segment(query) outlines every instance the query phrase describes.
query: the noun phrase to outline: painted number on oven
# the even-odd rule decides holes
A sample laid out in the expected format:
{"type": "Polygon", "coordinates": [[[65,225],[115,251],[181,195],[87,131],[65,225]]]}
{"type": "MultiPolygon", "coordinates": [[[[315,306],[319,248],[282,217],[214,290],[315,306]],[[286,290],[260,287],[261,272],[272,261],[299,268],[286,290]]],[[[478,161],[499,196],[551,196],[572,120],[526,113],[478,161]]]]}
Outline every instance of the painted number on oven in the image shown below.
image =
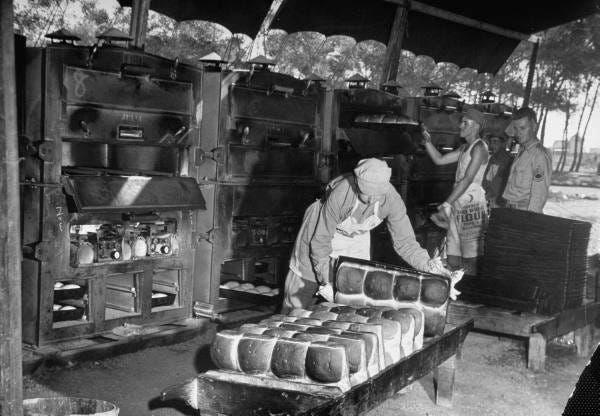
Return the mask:
{"type": "Polygon", "coordinates": [[[55,207],[56,213],[57,221],[60,232],[62,232],[64,228],[64,211],[62,206],[57,206],[55,207]]]}
{"type": "Polygon", "coordinates": [[[84,96],[86,92],[86,86],[84,81],[88,78],[88,75],[84,73],[81,71],[74,71],[73,76],[74,84],[75,82],[74,89],[74,95],[80,98],[84,96]]]}

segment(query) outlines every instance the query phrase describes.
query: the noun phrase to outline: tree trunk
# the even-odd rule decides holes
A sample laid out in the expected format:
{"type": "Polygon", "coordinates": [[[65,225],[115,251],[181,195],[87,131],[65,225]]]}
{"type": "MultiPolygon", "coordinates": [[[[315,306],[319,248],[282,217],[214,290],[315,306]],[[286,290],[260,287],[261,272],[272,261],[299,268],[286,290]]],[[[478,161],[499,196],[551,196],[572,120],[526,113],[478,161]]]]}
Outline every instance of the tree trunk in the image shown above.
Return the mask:
{"type": "Polygon", "coordinates": [[[600,81],[596,85],[596,87],[588,116],[581,139],[581,145],[577,160],[576,171],[579,172],[582,160],[583,154],[583,147],[585,138],[591,118],[595,108],[597,100],[600,85],[600,81]]]}
{"type": "Polygon", "coordinates": [[[570,117],[570,108],[571,107],[567,106],[566,111],[566,116],[564,129],[563,134],[563,140],[560,158],[559,159],[556,170],[562,173],[566,162],[567,149],[568,141],[568,128],[570,117]]]}
{"type": "Polygon", "coordinates": [[[545,138],[546,129],[548,112],[549,112],[549,108],[545,106],[545,110],[543,107],[542,110],[543,116],[541,126],[541,135],[540,140],[542,144],[544,144],[545,138]]]}
{"type": "Polygon", "coordinates": [[[587,105],[590,91],[592,85],[591,80],[587,82],[584,101],[577,127],[577,131],[575,136],[575,140],[573,152],[573,159],[570,167],[569,172],[573,172],[577,164],[577,160],[579,152],[580,133],[581,129],[582,122],[587,105]]]}

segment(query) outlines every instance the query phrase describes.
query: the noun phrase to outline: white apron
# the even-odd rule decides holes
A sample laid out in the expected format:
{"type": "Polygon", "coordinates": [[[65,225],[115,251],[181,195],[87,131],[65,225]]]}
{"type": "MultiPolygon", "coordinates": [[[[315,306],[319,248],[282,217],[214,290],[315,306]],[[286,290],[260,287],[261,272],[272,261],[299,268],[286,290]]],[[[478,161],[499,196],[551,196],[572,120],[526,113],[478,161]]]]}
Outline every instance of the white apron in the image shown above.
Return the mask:
{"type": "Polygon", "coordinates": [[[331,258],[336,258],[340,256],[345,256],[368,260],[370,259],[370,231],[379,225],[383,221],[378,217],[380,201],[376,201],[374,207],[374,213],[365,219],[362,223],[358,223],[356,219],[352,216],[360,204],[358,198],[348,218],[337,225],[335,233],[332,240],[332,251],[330,255],[331,258]]]}
{"type": "MultiPolygon", "coordinates": [[[[309,258],[309,242],[313,235],[322,204],[318,199],[307,208],[290,261],[288,274],[285,283],[282,313],[286,313],[295,308],[304,308],[316,302],[315,293],[318,287],[309,258]]],[[[370,231],[383,221],[378,217],[380,201],[375,202],[373,214],[360,223],[351,215],[358,209],[359,203],[358,198],[349,216],[337,226],[331,244],[332,250],[329,258],[334,259],[340,256],[345,256],[366,259],[370,259],[370,231]]],[[[330,261],[330,268],[334,262],[330,261]]]]}
{"type": "MultiPolygon", "coordinates": [[[[351,216],[359,206],[359,200],[357,199],[351,212],[349,217],[336,226],[336,231],[332,239],[332,251],[330,255],[331,258],[336,258],[340,256],[345,256],[366,259],[370,259],[370,231],[381,223],[382,219],[378,217],[380,201],[376,201],[374,207],[374,213],[363,221],[362,223],[358,223],[356,219],[351,216]]],[[[307,208],[303,220],[298,236],[302,236],[306,232],[314,232],[322,204],[319,199],[307,208]],[[307,230],[306,227],[311,227],[311,230],[307,230]]],[[[300,259],[307,258],[307,255],[302,255],[301,250],[308,250],[301,241],[301,239],[297,239],[290,261],[289,267],[297,276],[303,276],[300,264],[300,259]]],[[[309,234],[308,239],[313,237],[309,234]]]]}

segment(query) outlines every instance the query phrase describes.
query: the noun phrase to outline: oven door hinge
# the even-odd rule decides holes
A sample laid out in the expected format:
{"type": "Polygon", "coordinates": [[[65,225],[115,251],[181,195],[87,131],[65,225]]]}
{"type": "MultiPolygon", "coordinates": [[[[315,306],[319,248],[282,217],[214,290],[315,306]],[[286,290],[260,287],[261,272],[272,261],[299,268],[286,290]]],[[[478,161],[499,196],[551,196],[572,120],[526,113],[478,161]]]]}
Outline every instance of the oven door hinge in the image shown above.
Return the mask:
{"type": "Polygon", "coordinates": [[[198,166],[202,164],[207,160],[212,160],[219,165],[224,165],[224,153],[222,147],[217,147],[209,151],[205,151],[200,148],[196,148],[195,157],[195,164],[198,166]]]}
{"type": "Polygon", "coordinates": [[[38,154],[39,158],[46,162],[55,162],[55,143],[52,141],[46,141],[38,144],[38,154]]]}
{"type": "Polygon", "coordinates": [[[36,243],[34,247],[34,258],[39,261],[44,262],[48,262],[52,256],[52,258],[56,256],[56,251],[53,247],[53,243],[46,241],[41,241],[36,243]]]}

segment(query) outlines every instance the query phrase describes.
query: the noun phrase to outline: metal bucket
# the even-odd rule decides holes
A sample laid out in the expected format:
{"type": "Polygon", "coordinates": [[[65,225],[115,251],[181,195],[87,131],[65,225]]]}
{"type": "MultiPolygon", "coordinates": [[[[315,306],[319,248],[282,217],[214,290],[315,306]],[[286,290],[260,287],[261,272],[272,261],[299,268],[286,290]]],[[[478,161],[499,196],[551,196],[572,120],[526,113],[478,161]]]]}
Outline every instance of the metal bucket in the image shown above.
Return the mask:
{"type": "Polygon", "coordinates": [[[68,397],[55,397],[51,398],[35,398],[23,400],[23,416],[118,416],[119,412],[119,408],[115,405],[109,402],[95,399],[68,397]]]}

